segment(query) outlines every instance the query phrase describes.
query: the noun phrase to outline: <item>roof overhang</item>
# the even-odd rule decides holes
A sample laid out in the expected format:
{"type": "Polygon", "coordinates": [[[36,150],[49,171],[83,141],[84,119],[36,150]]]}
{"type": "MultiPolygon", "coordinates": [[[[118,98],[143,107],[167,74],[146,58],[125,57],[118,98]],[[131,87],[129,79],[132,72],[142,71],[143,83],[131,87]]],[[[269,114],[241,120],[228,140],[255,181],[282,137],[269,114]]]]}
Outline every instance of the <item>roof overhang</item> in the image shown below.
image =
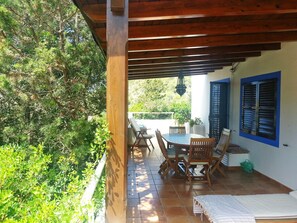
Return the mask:
{"type": "MultiPolygon", "coordinates": [[[[288,1],[276,0],[264,0],[260,1],[252,0],[237,1],[223,0],[161,0],[157,1],[141,0],[129,0],[128,51],[128,79],[141,79],[167,77],[176,77],[180,71],[184,70],[184,75],[195,75],[206,74],[243,61],[247,58],[260,56],[262,51],[281,49],[281,41],[297,41],[297,0],[288,1]]],[[[106,0],[73,0],[81,11],[92,31],[96,41],[105,52],[107,47],[106,36],[106,0]]],[[[117,0],[115,6],[114,10],[121,10],[121,0],[117,0]]]]}

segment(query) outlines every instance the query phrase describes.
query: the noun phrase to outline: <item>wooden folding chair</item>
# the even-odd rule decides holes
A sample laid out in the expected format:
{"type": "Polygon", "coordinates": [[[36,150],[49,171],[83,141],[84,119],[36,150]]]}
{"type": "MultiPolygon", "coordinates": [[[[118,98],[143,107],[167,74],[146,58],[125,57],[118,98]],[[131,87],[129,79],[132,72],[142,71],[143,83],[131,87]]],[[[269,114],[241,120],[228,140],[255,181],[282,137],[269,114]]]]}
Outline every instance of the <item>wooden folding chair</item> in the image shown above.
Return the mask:
{"type": "Polygon", "coordinates": [[[143,140],[145,144],[146,147],[151,151],[149,144],[147,143],[147,139],[154,150],[154,146],[151,140],[151,139],[155,136],[151,134],[147,134],[146,130],[140,128],[140,127],[134,118],[130,118],[129,121],[133,130],[135,137],[135,141],[130,149],[133,150],[135,146],[138,147],[139,147],[140,142],[143,140]]]}
{"type": "Polygon", "coordinates": [[[159,130],[156,130],[155,132],[158,143],[161,151],[165,159],[163,163],[160,166],[160,170],[158,171],[162,176],[166,176],[170,170],[174,170],[175,173],[178,173],[178,162],[182,160],[183,158],[183,154],[177,154],[175,149],[174,148],[166,149],[161,133],[159,130]]]}
{"type": "Polygon", "coordinates": [[[186,169],[186,174],[188,178],[189,181],[191,182],[192,179],[197,178],[203,182],[207,182],[211,187],[211,181],[210,177],[209,170],[211,163],[213,149],[215,145],[215,138],[191,138],[191,140],[189,154],[184,156],[184,161],[183,159],[186,169]],[[194,166],[202,166],[204,170],[204,172],[200,174],[198,174],[194,173],[194,170],[190,172],[190,168],[194,166]]]}
{"type": "Polygon", "coordinates": [[[186,132],[185,126],[169,126],[169,134],[185,134],[186,132]]]}
{"type": "Polygon", "coordinates": [[[213,153],[212,160],[212,164],[210,169],[210,173],[212,174],[217,170],[224,176],[226,175],[221,167],[221,162],[229,146],[231,131],[232,130],[224,128],[221,133],[221,135],[219,141],[216,146],[213,153]]]}

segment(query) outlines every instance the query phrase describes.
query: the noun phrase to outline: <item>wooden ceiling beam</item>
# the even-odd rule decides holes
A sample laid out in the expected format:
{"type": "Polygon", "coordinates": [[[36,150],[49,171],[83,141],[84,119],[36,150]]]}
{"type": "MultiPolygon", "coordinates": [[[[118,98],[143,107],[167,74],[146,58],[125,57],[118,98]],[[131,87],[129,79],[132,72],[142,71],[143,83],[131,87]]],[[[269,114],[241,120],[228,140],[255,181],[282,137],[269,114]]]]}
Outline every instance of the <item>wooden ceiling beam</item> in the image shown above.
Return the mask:
{"type": "Polygon", "coordinates": [[[162,63],[154,63],[134,64],[128,64],[128,68],[145,67],[153,67],[162,66],[166,65],[167,66],[179,64],[188,64],[205,65],[209,65],[223,63],[229,63],[244,62],[245,60],[245,58],[234,58],[230,59],[220,59],[216,60],[194,61],[185,61],[181,63],[181,62],[162,63]]]}
{"type": "Polygon", "coordinates": [[[273,43],[271,44],[258,44],[248,45],[228,46],[210,47],[206,47],[191,49],[181,49],[169,50],[149,51],[129,52],[128,54],[128,58],[131,59],[151,58],[172,57],[182,56],[189,55],[196,55],[219,54],[228,53],[249,52],[257,52],[265,50],[278,50],[282,47],[280,43],[273,43]]]}
{"type": "MultiPolygon", "coordinates": [[[[129,2],[129,21],[138,21],[157,20],[164,19],[185,18],[219,16],[256,15],[290,13],[297,12],[297,7],[296,0],[287,1],[281,0],[260,0],[262,1],[255,0],[235,1],[213,0],[212,1],[206,0],[192,1],[194,0],[170,0],[166,1],[151,1],[129,2]]],[[[93,22],[102,22],[106,21],[106,4],[82,4],[82,9],[93,22]]]]}
{"type": "Polygon", "coordinates": [[[273,17],[268,20],[255,19],[251,19],[244,17],[243,19],[231,17],[234,19],[232,20],[225,20],[221,18],[215,21],[214,20],[208,21],[203,21],[192,23],[188,23],[185,20],[184,23],[176,24],[148,25],[150,26],[129,26],[129,40],[138,39],[156,39],[162,37],[171,37],[193,35],[193,36],[206,35],[236,34],[253,33],[271,32],[284,31],[297,31],[297,17],[295,13],[295,17],[284,19],[286,18],[273,18],[273,17]]]}
{"type": "Polygon", "coordinates": [[[195,47],[199,46],[201,47],[212,46],[212,47],[216,46],[237,45],[256,44],[273,43],[287,41],[297,41],[297,31],[289,31],[287,32],[260,33],[252,34],[244,34],[228,35],[210,36],[206,36],[183,38],[157,39],[158,40],[147,40],[129,41],[129,51],[147,50],[174,49],[190,47],[195,47]]]}
{"type": "MultiPolygon", "coordinates": [[[[135,23],[129,23],[129,40],[152,39],[157,39],[163,37],[180,37],[190,35],[194,36],[205,35],[212,35],[248,33],[274,32],[281,31],[297,31],[297,13],[293,14],[282,14],[278,16],[271,16],[265,19],[261,16],[257,17],[253,16],[230,17],[216,18],[201,18],[178,20],[178,23],[172,23],[148,24],[142,22],[138,25],[132,25],[135,23]]],[[[94,28],[96,34],[104,40],[106,31],[105,27],[101,27],[97,28],[94,28]]]]}
{"type": "MultiPolygon", "coordinates": [[[[175,78],[177,77],[179,73],[157,73],[155,74],[150,74],[134,75],[129,75],[128,78],[129,80],[144,79],[161,78],[166,78],[170,77],[175,78]]],[[[207,75],[207,73],[196,72],[192,72],[184,75],[185,76],[202,75],[207,75]]]]}
{"type": "MultiPolygon", "coordinates": [[[[297,40],[297,0],[284,1],[280,0],[228,0],[201,0],[197,1],[189,0],[130,0],[126,7],[129,11],[129,24],[128,65],[129,79],[139,79],[172,76],[177,76],[181,69],[188,71],[187,75],[203,74],[215,70],[220,69],[224,66],[230,66],[234,63],[244,61],[248,57],[260,56],[262,50],[278,50],[281,46],[281,42],[297,40]]],[[[77,4],[91,29],[95,39],[102,49],[107,49],[106,34],[106,0],[72,0],[77,4]]],[[[118,9],[122,9],[124,0],[111,0],[117,13],[118,9]]]]}
{"type": "Polygon", "coordinates": [[[153,73],[157,73],[174,72],[180,72],[182,70],[184,72],[191,72],[195,71],[204,72],[208,72],[213,71],[218,69],[222,69],[221,65],[220,67],[200,67],[194,68],[196,67],[190,68],[170,68],[166,69],[152,70],[132,71],[129,71],[128,73],[129,75],[136,74],[140,74],[144,73],[148,74],[153,73]]]}
{"type": "Polygon", "coordinates": [[[246,53],[238,53],[219,55],[204,55],[200,56],[180,57],[171,58],[155,59],[149,59],[151,58],[140,60],[135,60],[137,59],[132,60],[128,60],[128,64],[130,65],[135,64],[140,64],[151,63],[151,64],[155,63],[159,64],[160,63],[182,62],[189,61],[194,61],[213,60],[224,59],[241,58],[252,57],[256,57],[261,55],[261,52],[250,52],[246,53]]]}
{"type": "Polygon", "coordinates": [[[213,65],[208,64],[204,65],[188,64],[183,64],[173,65],[169,66],[171,65],[156,66],[146,67],[129,68],[129,72],[138,71],[147,71],[156,70],[173,69],[171,68],[178,69],[195,68],[215,68],[222,67],[230,65],[232,65],[232,63],[223,63],[219,64],[215,64],[213,65]]]}

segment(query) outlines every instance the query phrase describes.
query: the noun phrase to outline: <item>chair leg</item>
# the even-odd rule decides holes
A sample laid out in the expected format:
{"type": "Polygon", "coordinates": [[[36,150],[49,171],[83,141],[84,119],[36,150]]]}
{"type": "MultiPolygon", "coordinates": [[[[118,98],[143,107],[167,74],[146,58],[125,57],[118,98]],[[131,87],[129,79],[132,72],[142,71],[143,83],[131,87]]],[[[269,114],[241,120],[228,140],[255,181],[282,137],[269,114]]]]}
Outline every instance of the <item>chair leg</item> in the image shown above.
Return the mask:
{"type": "Polygon", "coordinates": [[[215,170],[218,170],[225,178],[225,173],[223,171],[220,166],[220,162],[218,161],[216,161],[216,162],[213,166],[210,171],[210,174],[213,174],[215,170]]]}
{"type": "Polygon", "coordinates": [[[146,140],[147,139],[143,139],[146,145],[146,146],[149,150],[150,152],[151,150],[146,140]]]}
{"type": "Polygon", "coordinates": [[[159,173],[161,173],[165,171],[168,167],[168,163],[166,160],[164,161],[163,162],[160,166],[160,168],[158,172],[159,173]]]}
{"type": "Polygon", "coordinates": [[[131,148],[131,150],[133,150],[135,146],[139,144],[140,140],[138,137],[133,144],[131,148]]]}
{"type": "Polygon", "coordinates": [[[153,149],[155,149],[153,144],[150,138],[149,140],[151,145],[153,149]]]}
{"type": "Polygon", "coordinates": [[[186,175],[188,179],[189,182],[191,183],[192,178],[190,172],[189,167],[190,169],[190,165],[186,164],[185,167],[186,165],[186,175]]]}
{"type": "Polygon", "coordinates": [[[205,171],[204,166],[200,171],[201,174],[205,174],[205,171]]]}
{"type": "Polygon", "coordinates": [[[170,168],[170,166],[168,166],[165,170],[163,174],[162,175],[163,177],[168,175],[170,168]]]}
{"type": "Polygon", "coordinates": [[[219,162],[218,168],[217,168],[220,173],[225,177],[225,174],[221,167],[220,168],[220,164],[219,162]]]}
{"type": "Polygon", "coordinates": [[[211,182],[210,175],[209,166],[205,165],[204,167],[205,171],[206,179],[208,183],[209,186],[211,186],[211,182]]]}

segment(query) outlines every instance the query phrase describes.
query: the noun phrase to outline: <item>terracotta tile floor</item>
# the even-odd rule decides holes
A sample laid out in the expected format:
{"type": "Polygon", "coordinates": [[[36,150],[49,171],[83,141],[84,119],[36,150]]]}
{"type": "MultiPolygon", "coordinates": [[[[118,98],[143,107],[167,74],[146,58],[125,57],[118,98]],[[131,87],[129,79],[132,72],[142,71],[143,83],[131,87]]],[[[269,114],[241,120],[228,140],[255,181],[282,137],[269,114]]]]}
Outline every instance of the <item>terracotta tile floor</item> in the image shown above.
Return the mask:
{"type": "MultiPolygon", "coordinates": [[[[210,187],[206,184],[193,181],[191,184],[184,179],[176,179],[171,173],[166,177],[162,178],[158,173],[160,163],[163,161],[159,147],[155,145],[155,149],[151,152],[144,148],[135,148],[133,152],[129,151],[128,166],[128,180],[127,223],[149,222],[180,223],[201,222],[199,216],[194,216],[192,212],[192,199],[194,195],[209,194],[231,194],[235,195],[246,194],[273,193],[289,193],[288,189],[265,177],[257,173],[249,174],[245,173],[239,169],[226,171],[226,178],[217,173],[212,176],[212,186],[210,187]]],[[[297,222],[297,218],[296,220],[278,221],[275,222],[297,222]]],[[[259,222],[273,222],[271,220],[267,221],[256,221],[259,222]]],[[[208,222],[205,217],[203,222],[208,222]]]]}

